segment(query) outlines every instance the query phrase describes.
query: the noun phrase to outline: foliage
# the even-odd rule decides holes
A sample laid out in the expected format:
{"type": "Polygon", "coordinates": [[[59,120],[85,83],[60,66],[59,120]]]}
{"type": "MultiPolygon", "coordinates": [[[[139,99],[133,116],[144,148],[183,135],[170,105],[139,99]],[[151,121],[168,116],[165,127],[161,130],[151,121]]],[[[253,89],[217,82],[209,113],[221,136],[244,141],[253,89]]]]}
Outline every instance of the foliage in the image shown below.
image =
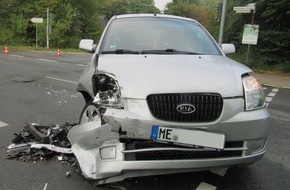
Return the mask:
{"type": "MultiPolygon", "coordinates": [[[[0,0],[0,44],[9,44],[34,46],[36,29],[35,24],[29,20],[33,17],[40,17],[44,18],[44,23],[38,24],[39,38],[39,46],[46,47],[46,17],[48,8],[54,16],[54,22],[50,23],[52,26],[52,31],[50,35],[50,47],[54,48],[61,47],[61,48],[68,47],[77,48],[80,39],[85,38],[90,38],[98,40],[101,35],[105,23],[104,20],[108,20],[114,15],[130,13],[161,13],[154,5],[154,0],[86,0],[84,1],[74,0],[0,0]]],[[[237,58],[242,62],[245,58],[247,46],[241,43],[244,24],[250,24],[252,19],[252,14],[238,14],[233,11],[233,7],[238,6],[244,6],[250,3],[256,3],[256,11],[254,15],[254,24],[259,24],[260,28],[258,42],[257,46],[251,46],[249,65],[252,66],[279,67],[283,70],[288,71],[290,70],[290,0],[228,0],[223,42],[234,43],[238,52],[237,58]]],[[[165,8],[164,13],[193,18],[205,26],[216,39],[219,32],[219,22],[217,22],[217,5],[223,0],[172,0],[165,8]]]]}
{"type": "Polygon", "coordinates": [[[154,0],[128,0],[127,13],[159,13],[160,11],[159,9],[155,7],[154,0]]]}
{"type": "Polygon", "coordinates": [[[155,7],[153,0],[87,0],[83,1],[75,0],[20,0],[0,0],[0,22],[2,27],[0,29],[0,44],[32,45],[35,43],[36,24],[29,21],[33,17],[40,17],[44,18],[44,22],[38,24],[39,46],[46,47],[46,41],[47,7],[53,15],[54,19],[53,23],[50,22],[52,30],[50,35],[49,35],[51,47],[77,47],[80,39],[85,38],[90,38],[98,40],[101,35],[103,28],[103,22],[102,18],[109,19],[114,15],[130,13],[157,13],[161,12],[155,7]]]}
{"type": "Polygon", "coordinates": [[[211,30],[214,25],[216,14],[216,9],[217,1],[209,0],[173,0],[172,2],[168,3],[166,7],[164,12],[167,14],[176,15],[195,19],[196,20],[202,24],[208,29],[211,30]]]}
{"type": "Polygon", "coordinates": [[[155,7],[154,2],[153,0],[105,0],[107,1],[100,0],[96,0],[98,5],[97,11],[99,15],[103,15],[106,19],[110,19],[112,16],[117,15],[123,14],[142,13],[160,13],[160,10],[155,7]]]}
{"type": "MultiPolygon", "coordinates": [[[[273,65],[282,65],[282,69],[285,70],[289,69],[290,53],[290,22],[289,24],[290,16],[290,0],[256,0],[256,11],[254,15],[254,24],[260,25],[258,43],[257,45],[251,47],[249,64],[250,66],[263,65],[265,67],[273,65]]],[[[229,42],[234,42],[237,46],[238,53],[245,54],[246,48],[241,48],[248,45],[241,45],[244,24],[250,24],[252,19],[252,14],[238,14],[233,11],[233,6],[244,6],[249,3],[253,3],[253,1],[245,0],[232,0],[228,1],[226,22],[224,38],[224,41],[229,42]]]]}

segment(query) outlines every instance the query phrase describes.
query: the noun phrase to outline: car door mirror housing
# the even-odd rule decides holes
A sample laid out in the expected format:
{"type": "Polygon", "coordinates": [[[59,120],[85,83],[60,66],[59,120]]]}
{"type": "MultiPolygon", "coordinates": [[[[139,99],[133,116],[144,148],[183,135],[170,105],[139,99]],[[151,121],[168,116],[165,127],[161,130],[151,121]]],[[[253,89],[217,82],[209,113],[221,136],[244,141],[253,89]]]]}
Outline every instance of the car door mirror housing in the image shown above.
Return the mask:
{"type": "Polygon", "coordinates": [[[221,44],[221,48],[224,53],[224,54],[228,54],[235,53],[235,46],[232,44],[221,44]]]}
{"type": "Polygon", "coordinates": [[[79,46],[80,50],[91,53],[94,53],[96,49],[96,43],[95,45],[94,40],[90,39],[82,39],[79,44],[79,46]]]}

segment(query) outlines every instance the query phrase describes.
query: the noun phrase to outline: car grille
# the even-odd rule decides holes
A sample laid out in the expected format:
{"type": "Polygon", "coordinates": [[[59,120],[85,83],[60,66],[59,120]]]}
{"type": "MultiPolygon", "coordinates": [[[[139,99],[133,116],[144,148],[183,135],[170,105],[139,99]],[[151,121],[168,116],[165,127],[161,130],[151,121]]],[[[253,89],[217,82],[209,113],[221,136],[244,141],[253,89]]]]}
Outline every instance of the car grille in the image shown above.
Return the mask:
{"type": "Polygon", "coordinates": [[[147,148],[180,148],[193,149],[191,148],[187,148],[183,146],[177,145],[158,143],[150,141],[135,141],[126,145],[126,150],[141,150],[146,148],[148,151],[140,152],[125,153],[125,160],[130,161],[134,161],[157,160],[174,160],[197,159],[210,159],[219,158],[238,157],[242,156],[242,150],[238,149],[243,147],[243,142],[225,142],[225,148],[231,148],[231,150],[219,151],[215,150],[195,151],[171,150],[165,150],[151,151],[147,148]],[[237,148],[237,150],[233,149],[237,148]]]}
{"type": "Polygon", "coordinates": [[[186,93],[184,94],[154,94],[147,96],[147,101],[151,114],[158,119],[167,121],[180,122],[209,122],[214,121],[219,118],[223,107],[223,100],[220,94],[212,93],[199,94],[191,93],[186,93]],[[177,107],[183,104],[189,104],[195,107],[195,111],[192,113],[188,113],[186,114],[178,112],[177,107]]]}

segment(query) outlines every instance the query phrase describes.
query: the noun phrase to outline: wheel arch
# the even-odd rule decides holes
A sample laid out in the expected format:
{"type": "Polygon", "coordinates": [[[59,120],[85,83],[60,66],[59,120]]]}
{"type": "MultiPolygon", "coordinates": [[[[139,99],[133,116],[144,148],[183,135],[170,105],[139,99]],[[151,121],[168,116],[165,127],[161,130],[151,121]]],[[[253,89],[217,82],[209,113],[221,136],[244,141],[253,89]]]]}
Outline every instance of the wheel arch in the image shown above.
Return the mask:
{"type": "Polygon", "coordinates": [[[93,101],[93,99],[88,92],[84,91],[79,91],[82,95],[85,100],[86,103],[93,101]]]}

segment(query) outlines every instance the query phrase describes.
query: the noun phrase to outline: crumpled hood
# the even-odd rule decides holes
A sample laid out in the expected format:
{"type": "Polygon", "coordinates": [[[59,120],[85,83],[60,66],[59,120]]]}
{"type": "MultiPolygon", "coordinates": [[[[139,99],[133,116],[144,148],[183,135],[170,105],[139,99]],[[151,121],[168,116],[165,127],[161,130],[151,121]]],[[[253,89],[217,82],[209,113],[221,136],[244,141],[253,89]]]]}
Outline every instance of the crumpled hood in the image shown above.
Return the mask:
{"type": "Polygon", "coordinates": [[[213,93],[218,93],[225,97],[243,96],[243,93],[241,75],[251,71],[249,68],[226,57],[215,55],[129,55],[100,55],[98,62],[98,69],[115,74],[118,80],[121,90],[122,96],[125,98],[136,98],[145,99],[149,94],[166,93],[200,93],[204,92],[213,93]]]}

